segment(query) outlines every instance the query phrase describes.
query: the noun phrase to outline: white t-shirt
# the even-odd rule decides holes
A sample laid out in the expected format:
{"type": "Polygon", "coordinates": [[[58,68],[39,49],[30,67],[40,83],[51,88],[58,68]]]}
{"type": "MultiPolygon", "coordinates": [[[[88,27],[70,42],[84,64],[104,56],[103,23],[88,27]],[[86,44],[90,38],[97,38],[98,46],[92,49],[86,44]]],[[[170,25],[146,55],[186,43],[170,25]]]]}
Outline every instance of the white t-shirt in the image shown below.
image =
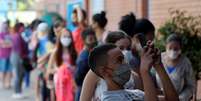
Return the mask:
{"type": "MultiPolygon", "coordinates": [[[[103,96],[103,92],[107,91],[107,85],[105,81],[106,80],[100,79],[96,87],[94,97],[93,95],[92,101],[101,101],[101,97],[103,96]]],[[[131,75],[129,80],[124,86],[125,89],[134,89],[134,85],[135,87],[134,83],[134,79],[133,75],[131,75]]]]}
{"type": "Polygon", "coordinates": [[[101,101],[144,101],[144,92],[140,90],[133,90],[123,89],[125,90],[110,91],[106,91],[104,92],[102,98],[101,96],[101,101]]]}

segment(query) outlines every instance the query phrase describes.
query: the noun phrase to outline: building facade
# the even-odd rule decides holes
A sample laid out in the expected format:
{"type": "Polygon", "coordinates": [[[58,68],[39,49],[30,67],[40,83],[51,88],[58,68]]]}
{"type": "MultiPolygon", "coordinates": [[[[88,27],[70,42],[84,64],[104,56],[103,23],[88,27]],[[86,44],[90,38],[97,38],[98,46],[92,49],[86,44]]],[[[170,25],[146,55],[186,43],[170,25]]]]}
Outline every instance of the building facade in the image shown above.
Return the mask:
{"type": "Polygon", "coordinates": [[[165,22],[169,17],[169,12],[168,12],[170,8],[181,10],[184,10],[193,15],[196,15],[201,14],[201,0],[39,0],[37,1],[41,1],[36,5],[39,11],[41,12],[45,10],[48,11],[54,11],[60,13],[65,19],[68,11],[67,7],[68,3],[70,3],[78,1],[82,1],[83,3],[83,8],[86,9],[89,17],[89,22],[91,22],[90,20],[93,14],[94,14],[101,11],[101,10],[105,10],[107,13],[108,23],[107,28],[110,30],[114,30],[118,29],[118,23],[122,16],[130,12],[134,12],[137,18],[142,18],[142,17],[150,19],[154,24],[157,28],[165,22]]]}

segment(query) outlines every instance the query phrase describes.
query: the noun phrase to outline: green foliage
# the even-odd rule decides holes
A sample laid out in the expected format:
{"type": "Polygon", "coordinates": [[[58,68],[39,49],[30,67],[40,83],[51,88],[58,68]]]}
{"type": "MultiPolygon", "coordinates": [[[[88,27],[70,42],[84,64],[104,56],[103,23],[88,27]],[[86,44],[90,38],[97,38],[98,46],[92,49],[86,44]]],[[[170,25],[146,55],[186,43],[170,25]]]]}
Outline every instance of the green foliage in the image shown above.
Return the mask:
{"type": "Polygon", "coordinates": [[[161,50],[165,50],[165,41],[169,35],[173,33],[178,34],[182,37],[183,46],[182,48],[182,52],[189,58],[192,63],[193,69],[195,70],[196,74],[201,71],[201,15],[196,16],[188,15],[187,12],[183,11],[175,10],[171,9],[170,12],[171,18],[162,26],[158,29],[158,33],[159,32],[161,36],[160,39],[156,40],[156,46],[160,48],[161,50]]]}

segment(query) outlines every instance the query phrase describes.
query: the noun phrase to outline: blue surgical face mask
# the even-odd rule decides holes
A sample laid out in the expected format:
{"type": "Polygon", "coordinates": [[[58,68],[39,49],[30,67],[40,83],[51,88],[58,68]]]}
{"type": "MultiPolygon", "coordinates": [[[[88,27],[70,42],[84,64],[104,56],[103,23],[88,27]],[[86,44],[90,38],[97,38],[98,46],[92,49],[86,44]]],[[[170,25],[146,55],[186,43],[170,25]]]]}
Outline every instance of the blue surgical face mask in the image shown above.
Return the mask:
{"type": "Polygon", "coordinates": [[[130,62],[133,58],[133,56],[131,50],[123,50],[122,52],[124,56],[125,60],[125,62],[129,64],[130,62]]]}

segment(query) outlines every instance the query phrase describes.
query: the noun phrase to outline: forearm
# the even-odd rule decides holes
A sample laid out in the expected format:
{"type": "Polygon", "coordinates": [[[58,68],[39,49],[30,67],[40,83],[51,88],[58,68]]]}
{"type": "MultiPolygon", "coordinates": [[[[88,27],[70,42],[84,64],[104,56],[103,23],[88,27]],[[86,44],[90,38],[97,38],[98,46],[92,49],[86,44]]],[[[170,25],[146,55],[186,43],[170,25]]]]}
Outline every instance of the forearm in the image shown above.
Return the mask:
{"type": "Polygon", "coordinates": [[[162,83],[163,89],[164,89],[164,93],[166,101],[179,101],[179,97],[174,87],[174,86],[171,81],[164,68],[162,63],[159,65],[155,65],[155,68],[159,76],[162,83]]]}
{"type": "Polygon", "coordinates": [[[46,63],[47,62],[50,55],[50,53],[48,53],[44,55],[39,58],[38,57],[37,63],[40,63],[38,64],[42,63],[46,63]]]}
{"type": "Polygon", "coordinates": [[[145,101],[157,101],[158,100],[157,97],[156,89],[153,82],[151,77],[148,71],[146,71],[140,70],[141,75],[143,75],[142,78],[144,88],[145,96],[145,101]]]}
{"type": "Polygon", "coordinates": [[[48,62],[47,70],[47,74],[52,73],[55,67],[55,59],[54,52],[53,55],[52,53],[48,62]]]}

